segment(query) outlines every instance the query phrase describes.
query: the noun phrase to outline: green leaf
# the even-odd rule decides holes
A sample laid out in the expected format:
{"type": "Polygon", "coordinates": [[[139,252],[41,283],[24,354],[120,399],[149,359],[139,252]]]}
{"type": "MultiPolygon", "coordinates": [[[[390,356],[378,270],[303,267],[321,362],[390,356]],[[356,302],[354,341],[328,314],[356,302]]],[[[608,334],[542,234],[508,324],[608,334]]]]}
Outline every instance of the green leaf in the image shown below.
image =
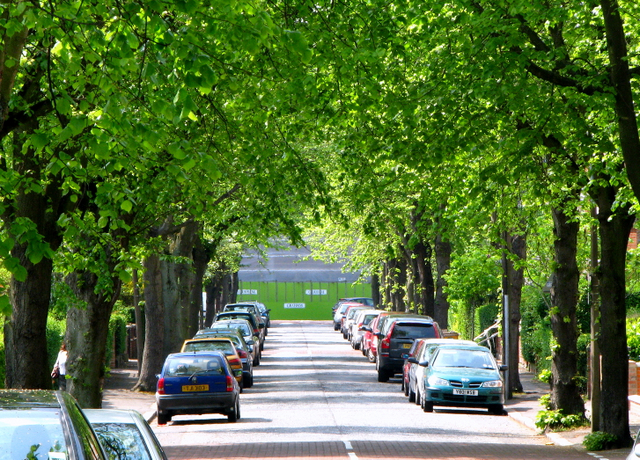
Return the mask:
{"type": "Polygon", "coordinates": [[[120,206],[122,210],[123,210],[128,213],[133,209],[133,204],[131,201],[127,200],[125,201],[123,201],[120,206]]]}
{"type": "Polygon", "coordinates": [[[12,307],[8,295],[4,294],[0,295],[0,316],[5,316],[7,317],[11,315],[12,311],[12,307]]]}
{"type": "Polygon", "coordinates": [[[127,283],[131,282],[132,278],[132,276],[128,271],[124,270],[120,270],[118,273],[118,275],[120,279],[123,283],[127,283]]]}

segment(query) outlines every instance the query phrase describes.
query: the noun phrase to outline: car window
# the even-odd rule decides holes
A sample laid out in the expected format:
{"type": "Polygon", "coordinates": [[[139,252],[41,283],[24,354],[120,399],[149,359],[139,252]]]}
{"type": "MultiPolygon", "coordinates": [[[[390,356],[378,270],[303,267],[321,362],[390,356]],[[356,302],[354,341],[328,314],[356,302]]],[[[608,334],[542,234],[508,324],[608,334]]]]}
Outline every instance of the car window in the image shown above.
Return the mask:
{"type": "Polygon", "coordinates": [[[493,362],[489,353],[482,351],[460,350],[449,350],[441,349],[435,358],[433,365],[435,367],[459,367],[470,368],[491,369],[495,369],[493,362]]]}
{"type": "Polygon", "coordinates": [[[212,375],[225,373],[222,362],[219,357],[209,357],[179,358],[168,358],[166,363],[164,377],[179,377],[190,376],[195,374],[200,375],[204,375],[208,374],[212,375]]]}
{"type": "Polygon", "coordinates": [[[226,354],[231,354],[234,352],[233,345],[229,342],[225,340],[212,341],[208,340],[199,340],[197,341],[187,342],[184,347],[184,352],[214,351],[220,351],[226,354]]]}
{"type": "Polygon", "coordinates": [[[95,423],[92,425],[100,440],[100,441],[108,456],[109,460],[151,460],[150,454],[147,448],[142,435],[135,424],[113,423],[95,423]]]}
{"type": "Polygon", "coordinates": [[[392,338],[436,338],[436,333],[435,329],[432,324],[428,324],[397,324],[396,325],[392,333],[392,338]]]}
{"type": "Polygon", "coordinates": [[[40,409],[36,410],[0,410],[0,450],[3,459],[8,452],[8,459],[15,460],[23,460],[27,458],[45,458],[63,460],[67,459],[67,448],[61,423],[61,409],[40,409]]]}

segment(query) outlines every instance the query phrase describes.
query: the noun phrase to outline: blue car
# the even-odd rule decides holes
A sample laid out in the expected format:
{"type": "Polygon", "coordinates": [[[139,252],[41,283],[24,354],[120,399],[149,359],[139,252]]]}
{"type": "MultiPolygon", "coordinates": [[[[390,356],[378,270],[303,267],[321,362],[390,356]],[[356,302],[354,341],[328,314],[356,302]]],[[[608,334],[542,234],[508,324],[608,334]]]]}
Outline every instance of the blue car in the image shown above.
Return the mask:
{"type": "Polygon", "coordinates": [[[167,424],[175,414],[206,414],[213,413],[227,415],[229,422],[236,422],[240,417],[240,388],[227,359],[224,353],[218,351],[171,353],[166,359],[161,373],[158,378],[156,397],[158,424],[167,424]]]}
{"type": "Polygon", "coordinates": [[[425,367],[422,392],[420,390],[420,404],[425,412],[432,412],[434,406],[450,406],[474,408],[487,408],[491,414],[504,415],[504,404],[505,400],[503,379],[501,373],[506,370],[508,366],[498,366],[489,349],[485,347],[457,345],[441,345],[432,353],[428,362],[422,363],[425,367]]]}

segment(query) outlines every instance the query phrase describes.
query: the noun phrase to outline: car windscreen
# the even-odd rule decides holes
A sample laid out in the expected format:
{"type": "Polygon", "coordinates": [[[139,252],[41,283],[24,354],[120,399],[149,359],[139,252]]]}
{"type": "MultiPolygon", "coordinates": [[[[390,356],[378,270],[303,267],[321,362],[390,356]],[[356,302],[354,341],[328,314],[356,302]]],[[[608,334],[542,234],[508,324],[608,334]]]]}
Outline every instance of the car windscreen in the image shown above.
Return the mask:
{"type": "Polygon", "coordinates": [[[363,320],[362,324],[365,325],[369,325],[372,320],[378,315],[374,314],[371,314],[373,315],[366,315],[363,320]]]}
{"type": "Polygon", "coordinates": [[[41,458],[55,460],[66,460],[68,456],[61,419],[61,410],[50,408],[29,408],[12,410],[14,409],[0,410],[0,447],[1,457],[11,460],[23,460],[27,458],[41,458]]]}
{"type": "Polygon", "coordinates": [[[393,330],[392,338],[406,338],[410,339],[421,338],[436,338],[436,332],[433,324],[427,323],[414,323],[412,324],[396,324],[393,330]]]}
{"type": "Polygon", "coordinates": [[[109,457],[115,460],[151,460],[151,456],[147,448],[142,435],[137,427],[134,423],[93,423],[92,425],[102,445],[109,457]]]}
{"type": "Polygon", "coordinates": [[[489,352],[481,350],[476,351],[468,350],[445,349],[441,349],[434,359],[433,366],[436,367],[474,368],[481,369],[495,369],[494,363],[489,352]]]}
{"type": "Polygon", "coordinates": [[[188,358],[182,357],[168,358],[165,368],[164,377],[180,377],[196,375],[211,374],[219,374],[221,375],[225,373],[222,361],[219,357],[211,356],[201,357],[196,356],[188,358]]]}
{"type": "Polygon", "coordinates": [[[199,340],[197,341],[187,342],[184,347],[183,351],[186,352],[214,351],[220,351],[228,355],[234,353],[233,346],[231,342],[226,340],[199,340]]]}

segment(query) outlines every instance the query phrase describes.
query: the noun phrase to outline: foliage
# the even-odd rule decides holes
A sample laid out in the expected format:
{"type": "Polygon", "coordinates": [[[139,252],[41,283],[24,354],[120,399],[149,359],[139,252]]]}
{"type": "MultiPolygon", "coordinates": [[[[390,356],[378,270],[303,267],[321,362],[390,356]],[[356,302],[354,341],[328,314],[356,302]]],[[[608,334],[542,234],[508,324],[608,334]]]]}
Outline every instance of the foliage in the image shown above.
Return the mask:
{"type": "Polygon", "coordinates": [[[0,389],[4,387],[5,383],[6,369],[5,354],[4,331],[4,327],[0,327],[0,389]]]}
{"type": "Polygon", "coordinates": [[[605,432],[598,431],[587,434],[583,440],[583,444],[588,451],[596,451],[607,450],[612,448],[616,446],[617,440],[617,436],[605,432]]]}
{"type": "Polygon", "coordinates": [[[484,331],[488,328],[494,324],[501,312],[501,306],[498,304],[492,303],[480,306],[476,309],[475,314],[476,330],[480,332],[484,331]]]}
{"type": "Polygon", "coordinates": [[[57,319],[55,316],[51,315],[47,319],[47,354],[49,362],[49,368],[49,373],[55,363],[61,345],[65,338],[66,326],[66,319],[57,319]]]}
{"type": "Polygon", "coordinates": [[[588,419],[582,416],[573,414],[571,415],[564,415],[562,410],[540,410],[536,416],[535,425],[539,430],[544,431],[548,430],[559,431],[588,425],[588,419]]]}
{"type": "Polygon", "coordinates": [[[548,307],[541,295],[536,297],[528,297],[529,301],[521,304],[521,352],[525,361],[534,365],[538,371],[546,370],[550,369],[551,344],[552,334],[548,314],[548,307]]]}
{"type": "Polygon", "coordinates": [[[109,330],[107,346],[105,357],[105,366],[109,367],[114,357],[117,360],[126,353],[128,336],[127,331],[127,327],[129,316],[129,312],[125,310],[117,311],[112,314],[109,323],[109,330]]]}
{"type": "Polygon", "coordinates": [[[552,377],[552,373],[550,369],[543,369],[538,375],[538,379],[542,382],[547,383],[551,383],[552,377]]]}
{"type": "Polygon", "coordinates": [[[640,361],[640,316],[635,318],[629,318],[626,320],[627,340],[628,347],[629,353],[629,359],[636,361],[640,361]]]}

